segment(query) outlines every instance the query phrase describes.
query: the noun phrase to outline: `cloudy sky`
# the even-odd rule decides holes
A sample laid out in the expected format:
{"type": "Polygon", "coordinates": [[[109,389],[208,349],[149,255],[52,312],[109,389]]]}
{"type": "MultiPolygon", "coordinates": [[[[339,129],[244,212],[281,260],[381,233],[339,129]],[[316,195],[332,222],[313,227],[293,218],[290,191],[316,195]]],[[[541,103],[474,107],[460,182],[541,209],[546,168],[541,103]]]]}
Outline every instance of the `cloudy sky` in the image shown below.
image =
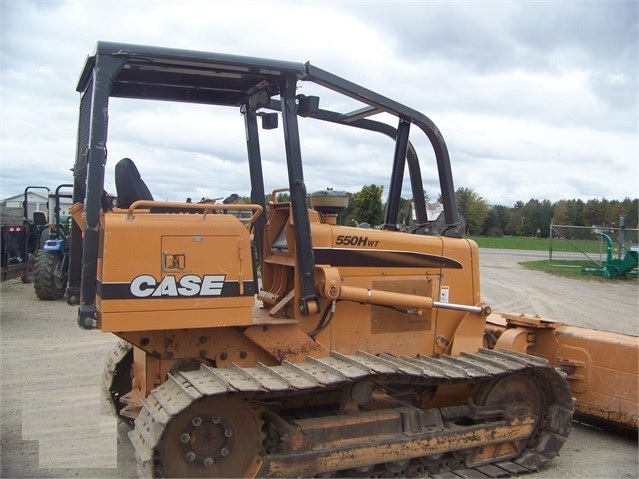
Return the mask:
{"type": "MultiPolygon", "coordinates": [[[[388,2],[280,1],[94,1],[0,0],[1,44],[0,199],[21,193],[27,185],[55,186],[72,181],[79,99],[75,87],[86,56],[92,53],[98,40],[132,43],[273,58],[314,64],[423,112],[438,125],[448,145],[456,187],[472,188],[490,203],[511,206],[515,201],[638,197],[638,5],[636,1],[388,2]]],[[[113,99],[111,103],[106,187],[113,192],[113,165],[125,155],[133,158],[156,199],[182,201],[187,197],[223,197],[231,193],[249,195],[243,123],[240,114],[209,107],[113,99]]],[[[389,140],[305,124],[302,131],[302,151],[308,192],[330,187],[355,192],[368,184],[388,185],[393,147],[389,140]]],[[[281,129],[262,133],[267,191],[287,185],[281,129]]],[[[426,189],[432,200],[439,193],[428,147],[421,155],[426,189]]]]}

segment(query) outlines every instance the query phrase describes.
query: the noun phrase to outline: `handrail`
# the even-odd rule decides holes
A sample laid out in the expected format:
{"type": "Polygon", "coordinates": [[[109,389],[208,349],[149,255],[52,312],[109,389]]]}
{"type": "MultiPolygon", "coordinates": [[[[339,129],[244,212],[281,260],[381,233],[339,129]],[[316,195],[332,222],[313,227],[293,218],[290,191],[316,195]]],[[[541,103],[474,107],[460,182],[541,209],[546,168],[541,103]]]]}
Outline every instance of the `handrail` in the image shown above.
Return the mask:
{"type": "Polygon", "coordinates": [[[272,197],[271,202],[274,204],[278,203],[277,196],[278,193],[280,193],[288,191],[290,192],[290,188],[288,187],[284,187],[282,188],[274,189],[272,192],[272,197]]]}
{"type": "Polygon", "coordinates": [[[262,206],[255,204],[225,204],[209,203],[205,204],[197,203],[175,202],[164,202],[148,200],[138,200],[131,204],[127,212],[127,217],[132,218],[134,209],[141,207],[154,207],[152,206],[167,208],[187,208],[191,210],[202,210],[205,218],[208,211],[250,210],[255,210],[252,216],[247,220],[243,218],[237,218],[243,222],[253,223],[259,216],[263,210],[262,206]]]}

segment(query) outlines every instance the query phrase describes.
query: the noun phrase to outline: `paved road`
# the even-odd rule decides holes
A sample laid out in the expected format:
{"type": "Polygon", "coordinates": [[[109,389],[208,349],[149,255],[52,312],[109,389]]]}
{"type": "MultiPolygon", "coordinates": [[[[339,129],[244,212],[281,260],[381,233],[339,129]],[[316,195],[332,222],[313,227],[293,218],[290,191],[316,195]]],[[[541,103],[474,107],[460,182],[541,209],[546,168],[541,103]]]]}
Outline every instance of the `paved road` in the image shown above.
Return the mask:
{"type": "MultiPolygon", "coordinates": [[[[75,321],[76,310],[62,302],[43,302],[36,299],[31,286],[14,281],[0,285],[0,415],[1,450],[0,455],[0,477],[121,478],[136,477],[135,462],[132,447],[114,419],[102,412],[98,381],[105,355],[116,340],[108,333],[80,330],[75,321]]],[[[495,310],[539,313],[576,324],[591,325],[631,333],[637,330],[638,307],[636,283],[606,283],[575,280],[568,281],[551,277],[543,273],[527,271],[517,264],[538,254],[485,250],[481,254],[483,296],[495,310]]],[[[567,478],[638,477],[637,441],[576,424],[559,457],[538,475],[537,479],[557,477],[567,478]]]]}

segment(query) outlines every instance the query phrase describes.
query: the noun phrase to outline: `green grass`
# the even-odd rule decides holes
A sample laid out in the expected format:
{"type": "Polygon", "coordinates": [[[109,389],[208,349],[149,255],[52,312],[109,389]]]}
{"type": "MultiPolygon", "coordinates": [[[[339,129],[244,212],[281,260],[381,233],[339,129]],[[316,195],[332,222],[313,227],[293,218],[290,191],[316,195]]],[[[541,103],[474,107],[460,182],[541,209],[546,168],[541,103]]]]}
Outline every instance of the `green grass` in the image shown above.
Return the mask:
{"type": "MultiPolygon", "coordinates": [[[[583,260],[568,260],[554,261],[551,266],[547,259],[542,260],[530,261],[519,263],[526,269],[540,271],[557,276],[586,280],[591,280],[604,282],[617,281],[630,281],[639,282],[638,278],[615,278],[611,279],[595,275],[581,273],[581,266],[598,266],[584,256],[583,260]]],[[[481,248],[506,249],[537,251],[549,251],[551,242],[549,238],[521,237],[470,237],[481,248]]],[[[602,258],[605,262],[606,250],[599,240],[568,240],[552,239],[552,252],[585,252],[589,254],[603,254],[602,258]]]]}
{"type": "MultiPolygon", "coordinates": [[[[480,248],[509,249],[540,251],[549,251],[551,243],[550,238],[524,237],[519,237],[515,236],[509,237],[487,237],[473,236],[469,238],[474,240],[480,248]]],[[[569,241],[560,239],[553,239],[552,244],[552,250],[559,252],[578,252],[583,251],[589,253],[598,253],[601,251],[605,252],[605,248],[602,250],[602,246],[599,240],[573,240],[569,241]]]]}

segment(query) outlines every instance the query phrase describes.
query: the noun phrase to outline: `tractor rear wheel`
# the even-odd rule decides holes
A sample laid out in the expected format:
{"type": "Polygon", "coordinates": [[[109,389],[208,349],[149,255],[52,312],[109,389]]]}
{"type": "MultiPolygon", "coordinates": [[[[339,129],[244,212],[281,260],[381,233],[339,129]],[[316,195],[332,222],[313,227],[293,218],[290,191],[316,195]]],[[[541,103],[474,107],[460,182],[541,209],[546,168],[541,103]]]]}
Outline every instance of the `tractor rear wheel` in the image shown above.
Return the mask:
{"type": "Polygon", "coordinates": [[[63,259],[59,253],[42,250],[38,252],[35,262],[34,275],[34,285],[36,296],[42,300],[57,300],[64,296],[66,285],[66,273],[62,271],[63,265],[63,259]]]}

